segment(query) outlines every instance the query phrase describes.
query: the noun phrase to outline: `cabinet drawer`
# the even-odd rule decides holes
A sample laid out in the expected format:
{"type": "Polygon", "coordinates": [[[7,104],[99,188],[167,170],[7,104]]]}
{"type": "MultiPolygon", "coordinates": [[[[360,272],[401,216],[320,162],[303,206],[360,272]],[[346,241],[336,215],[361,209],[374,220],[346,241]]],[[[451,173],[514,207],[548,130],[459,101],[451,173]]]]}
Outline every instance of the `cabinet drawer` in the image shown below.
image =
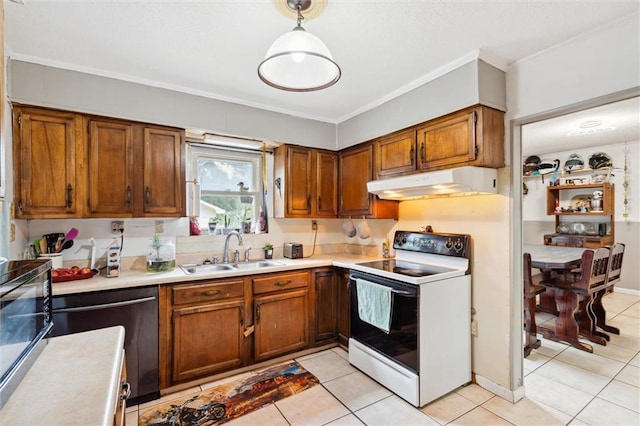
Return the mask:
{"type": "Polygon", "coordinates": [[[253,290],[254,294],[259,294],[296,288],[307,287],[308,285],[308,272],[297,272],[299,273],[280,274],[257,278],[253,278],[253,290]]]}
{"type": "Polygon", "coordinates": [[[228,280],[216,282],[205,282],[197,284],[192,284],[181,286],[176,286],[172,288],[172,296],[173,304],[183,304],[217,300],[244,296],[244,287],[243,280],[237,280],[229,281],[228,280]]]}

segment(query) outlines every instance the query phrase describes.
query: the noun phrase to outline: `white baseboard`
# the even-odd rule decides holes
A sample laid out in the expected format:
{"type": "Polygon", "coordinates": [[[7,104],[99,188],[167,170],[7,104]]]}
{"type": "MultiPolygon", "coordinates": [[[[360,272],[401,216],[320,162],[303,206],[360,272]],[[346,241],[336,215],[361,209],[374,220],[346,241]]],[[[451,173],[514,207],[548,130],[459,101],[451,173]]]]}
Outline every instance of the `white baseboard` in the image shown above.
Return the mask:
{"type": "Polygon", "coordinates": [[[502,386],[495,383],[475,373],[475,379],[477,384],[483,388],[508,401],[514,403],[525,397],[525,390],[524,386],[520,386],[514,390],[507,389],[502,386]]]}
{"type": "Polygon", "coordinates": [[[617,293],[619,293],[631,295],[640,297],[640,290],[629,289],[621,287],[615,286],[614,288],[614,292],[617,293]]]}

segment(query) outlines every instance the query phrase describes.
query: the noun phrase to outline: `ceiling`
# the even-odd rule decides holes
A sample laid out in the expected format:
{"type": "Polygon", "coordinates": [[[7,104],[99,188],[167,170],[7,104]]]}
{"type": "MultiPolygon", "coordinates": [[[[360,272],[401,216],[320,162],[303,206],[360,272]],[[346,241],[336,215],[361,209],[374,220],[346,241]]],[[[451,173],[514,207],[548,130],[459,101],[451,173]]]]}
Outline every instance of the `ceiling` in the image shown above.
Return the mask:
{"type": "Polygon", "coordinates": [[[283,92],[263,84],[257,76],[257,69],[272,41],[295,26],[295,20],[281,12],[274,0],[211,0],[207,2],[130,0],[108,1],[66,1],[4,0],[7,55],[13,58],[168,88],[332,123],[339,123],[423,83],[446,67],[480,56],[503,69],[513,62],[541,51],[603,25],[609,25],[640,9],[639,1],[510,1],[328,0],[318,15],[302,23],[306,30],[324,40],[342,70],[342,77],[337,84],[323,91],[304,93],[283,92]]]}
{"type": "Polygon", "coordinates": [[[522,151],[523,157],[575,150],[583,148],[598,147],[619,143],[640,141],[640,98],[636,97],[627,100],[615,102],[604,105],[522,126],[522,151]]]}

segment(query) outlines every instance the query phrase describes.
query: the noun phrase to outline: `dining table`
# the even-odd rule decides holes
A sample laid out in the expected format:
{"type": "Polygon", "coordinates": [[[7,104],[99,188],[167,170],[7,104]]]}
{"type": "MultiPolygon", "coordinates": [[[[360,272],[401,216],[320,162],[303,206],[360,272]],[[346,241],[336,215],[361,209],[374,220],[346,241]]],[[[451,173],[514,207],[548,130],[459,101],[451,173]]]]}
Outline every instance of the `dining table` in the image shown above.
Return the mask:
{"type": "MultiPolygon", "coordinates": [[[[537,244],[524,244],[523,251],[531,254],[531,264],[532,268],[539,269],[543,276],[543,281],[550,278],[552,272],[569,271],[580,267],[582,254],[586,248],[560,246],[537,244]]],[[[539,303],[537,307],[537,312],[544,312],[557,315],[558,313],[552,292],[545,292],[539,296],[539,303]]]]}
{"type": "MultiPolygon", "coordinates": [[[[567,342],[579,349],[589,352],[593,351],[591,346],[579,341],[578,336],[579,332],[578,325],[572,315],[577,307],[577,297],[571,292],[557,292],[553,289],[548,288],[545,292],[539,294],[539,301],[536,311],[550,313],[556,316],[555,327],[551,329],[546,327],[537,327],[537,331],[542,333],[547,339],[567,342]],[[557,311],[559,306],[562,312],[557,311]]],[[[552,280],[552,274],[563,274],[580,267],[582,255],[586,248],[547,245],[525,244],[522,250],[531,254],[531,267],[540,270],[543,276],[542,282],[552,280]]],[[[530,319],[535,323],[535,318],[530,319]]]]}

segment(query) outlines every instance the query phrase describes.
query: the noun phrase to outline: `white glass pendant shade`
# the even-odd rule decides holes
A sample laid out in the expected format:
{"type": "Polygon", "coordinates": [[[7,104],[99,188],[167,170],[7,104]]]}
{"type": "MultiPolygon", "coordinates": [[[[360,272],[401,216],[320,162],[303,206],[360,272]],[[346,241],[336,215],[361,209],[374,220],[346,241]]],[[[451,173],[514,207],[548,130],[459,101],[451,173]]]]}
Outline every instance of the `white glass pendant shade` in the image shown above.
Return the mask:
{"type": "Polygon", "coordinates": [[[341,76],[341,71],[338,65],[333,61],[332,56],[325,44],[317,37],[305,31],[302,27],[298,26],[291,31],[279,37],[269,49],[263,62],[259,65],[258,70],[259,77],[267,84],[279,89],[298,92],[320,90],[335,84],[341,76]]]}

